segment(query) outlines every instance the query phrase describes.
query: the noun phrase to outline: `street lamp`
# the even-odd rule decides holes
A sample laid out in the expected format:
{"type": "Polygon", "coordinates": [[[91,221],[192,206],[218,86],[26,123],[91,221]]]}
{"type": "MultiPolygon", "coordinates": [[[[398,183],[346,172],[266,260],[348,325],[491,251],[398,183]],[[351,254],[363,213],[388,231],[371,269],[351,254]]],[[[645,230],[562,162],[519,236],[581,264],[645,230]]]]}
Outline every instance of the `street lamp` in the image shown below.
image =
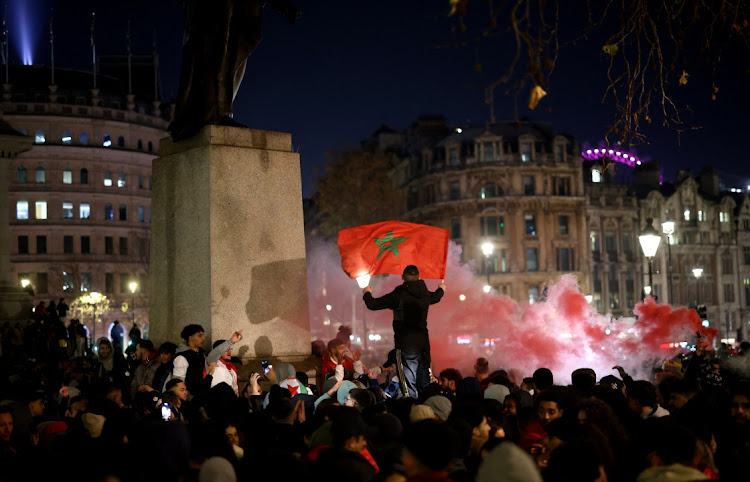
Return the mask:
{"type": "Polygon", "coordinates": [[[134,326],[135,324],[135,293],[138,287],[138,283],[134,281],[129,282],[129,287],[133,296],[132,313],[132,322],[134,326]]]}
{"type": "Polygon", "coordinates": [[[88,296],[85,301],[92,307],[93,311],[92,334],[92,345],[94,345],[96,341],[96,318],[97,304],[101,301],[102,297],[101,293],[97,292],[91,292],[88,296]]]}
{"type": "Polygon", "coordinates": [[[654,227],[652,218],[647,218],[646,225],[639,236],[639,241],[644,255],[648,260],[648,265],[649,287],[653,288],[652,265],[652,260],[656,253],[660,243],[661,237],[658,232],[654,227]]]}
{"type": "Polygon", "coordinates": [[[703,272],[703,268],[698,267],[691,270],[693,274],[696,279],[696,298],[695,305],[697,306],[701,303],[700,281],[699,281],[702,276],[703,272]]]}
{"type": "Polygon", "coordinates": [[[487,283],[484,289],[485,293],[489,293],[491,291],[490,274],[490,257],[494,251],[494,245],[489,242],[484,242],[481,247],[486,260],[485,266],[487,274],[487,283]]]}
{"type": "Polygon", "coordinates": [[[668,301],[671,305],[672,301],[672,271],[671,248],[672,240],[671,236],[673,235],[675,227],[675,222],[670,218],[662,222],[662,232],[667,235],[668,257],[668,273],[667,296],[668,301]]]}

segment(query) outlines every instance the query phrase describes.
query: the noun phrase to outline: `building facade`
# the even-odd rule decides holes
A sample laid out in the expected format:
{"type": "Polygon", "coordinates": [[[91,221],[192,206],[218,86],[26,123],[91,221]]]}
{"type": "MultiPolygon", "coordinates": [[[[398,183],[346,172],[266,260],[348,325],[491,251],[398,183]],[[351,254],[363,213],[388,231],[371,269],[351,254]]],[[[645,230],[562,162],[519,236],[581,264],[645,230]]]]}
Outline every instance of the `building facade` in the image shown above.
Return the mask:
{"type": "Polygon", "coordinates": [[[10,206],[11,276],[20,284],[31,283],[37,302],[65,298],[68,304],[83,294],[99,292],[110,300],[109,317],[124,320],[136,319],[146,321],[148,314],[148,278],[151,205],[151,166],[160,139],[165,136],[168,122],[158,103],[145,96],[123,94],[122,82],[113,77],[99,76],[99,89],[86,89],[92,73],[58,70],[56,86],[46,86],[48,70],[40,67],[18,67],[11,72],[11,84],[6,84],[1,108],[4,120],[21,133],[34,137],[34,147],[8,164],[10,206]]]}

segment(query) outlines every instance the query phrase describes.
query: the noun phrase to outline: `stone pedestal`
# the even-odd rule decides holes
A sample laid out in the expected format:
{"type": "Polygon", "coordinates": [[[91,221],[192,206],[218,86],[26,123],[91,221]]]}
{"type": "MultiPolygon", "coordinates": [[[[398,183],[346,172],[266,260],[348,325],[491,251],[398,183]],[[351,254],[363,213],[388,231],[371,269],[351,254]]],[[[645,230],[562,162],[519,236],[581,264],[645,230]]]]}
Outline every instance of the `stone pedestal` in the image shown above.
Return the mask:
{"type": "Polygon", "coordinates": [[[246,369],[260,370],[258,359],[280,360],[303,365],[310,355],[311,345],[309,324],[302,198],[299,155],[292,151],[290,134],[221,126],[207,126],[192,138],[176,143],[167,138],[160,142],[160,157],[153,161],[153,173],[150,284],[150,337],[157,345],[165,341],[179,342],[182,328],[191,323],[203,325],[209,350],[211,341],[229,338],[235,330],[242,329],[244,338],[235,348],[234,354],[241,357],[246,369]]]}

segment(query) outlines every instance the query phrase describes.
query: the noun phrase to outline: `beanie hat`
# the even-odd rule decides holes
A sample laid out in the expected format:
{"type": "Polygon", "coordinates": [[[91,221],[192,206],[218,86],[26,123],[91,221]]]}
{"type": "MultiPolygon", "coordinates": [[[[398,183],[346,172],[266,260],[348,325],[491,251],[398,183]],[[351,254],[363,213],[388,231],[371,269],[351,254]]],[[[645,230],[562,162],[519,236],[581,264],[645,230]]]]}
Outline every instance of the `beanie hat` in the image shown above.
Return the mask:
{"type": "Polygon", "coordinates": [[[351,381],[345,380],[339,388],[336,393],[336,397],[339,404],[344,405],[346,404],[346,400],[348,395],[351,390],[358,387],[351,381]]]}
{"type": "Polygon", "coordinates": [[[484,393],[484,399],[494,399],[500,402],[501,404],[504,403],[506,396],[510,394],[510,390],[506,386],[498,384],[496,384],[487,388],[484,393]]]}
{"type": "Polygon", "coordinates": [[[441,395],[437,395],[429,398],[423,404],[433,409],[434,413],[438,416],[441,421],[446,421],[450,414],[452,409],[452,405],[449,399],[441,395]]]}
{"type": "Polygon", "coordinates": [[[97,438],[101,436],[104,425],[106,418],[101,415],[90,413],[86,413],[81,416],[82,422],[86,430],[92,438],[97,438]]]}
{"type": "Polygon", "coordinates": [[[431,407],[424,405],[413,405],[410,414],[410,421],[412,424],[417,423],[424,420],[434,420],[435,417],[435,413],[431,407]]]}

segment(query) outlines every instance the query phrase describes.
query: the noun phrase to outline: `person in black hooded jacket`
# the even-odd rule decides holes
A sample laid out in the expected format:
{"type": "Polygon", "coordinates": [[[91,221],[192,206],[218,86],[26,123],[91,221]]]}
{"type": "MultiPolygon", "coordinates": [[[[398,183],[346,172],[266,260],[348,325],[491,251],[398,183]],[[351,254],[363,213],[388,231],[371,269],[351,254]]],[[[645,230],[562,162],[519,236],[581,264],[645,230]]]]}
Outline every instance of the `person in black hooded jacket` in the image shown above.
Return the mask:
{"type": "Polygon", "coordinates": [[[430,350],[429,335],[427,325],[427,318],[429,306],[440,301],[445,291],[445,284],[441,282],[436,292],[429,291],[424,281],[419,278],[419,270],[415,265],[408,265],[401,276],[404,282],[391,292],[377,299],[372,296],[372,286],[366,286],[363,291],[363,299],[368,309],[372,310],[393,309],[393,324],[396,353],[397,369],[402,391],[405,396],[417,398],[419,391],[429,384],[430,350]]]}

